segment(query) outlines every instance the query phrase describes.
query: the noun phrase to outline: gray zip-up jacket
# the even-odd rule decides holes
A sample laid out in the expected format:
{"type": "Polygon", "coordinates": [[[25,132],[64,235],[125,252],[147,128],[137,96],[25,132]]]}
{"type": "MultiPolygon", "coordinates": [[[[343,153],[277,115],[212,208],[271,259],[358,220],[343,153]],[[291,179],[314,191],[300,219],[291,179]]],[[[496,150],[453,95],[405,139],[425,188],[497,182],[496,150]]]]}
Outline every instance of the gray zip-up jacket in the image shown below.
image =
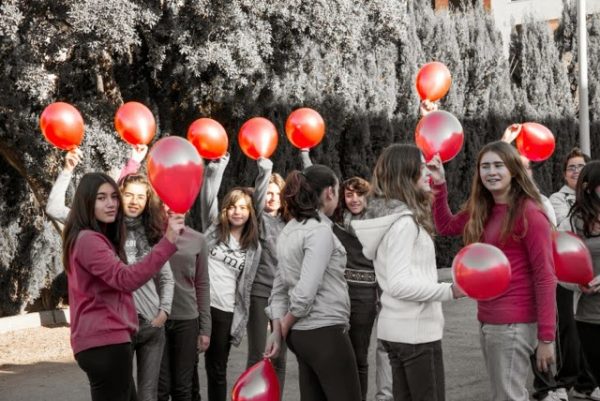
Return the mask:
{"type": "MultiPolygon", "coordinates": [[[[201,205],[201,210],[202,228],[204,232],[209,250],[218,244],[217,220],[219,215],[218,198],[218,193],[222,180],[224,171],[229,161],[229,153],[218,160],[212,162],[205,166],[203,183],[200,195],[201,205]]],[[[253,282],[257,271],[261,253],[261,247],[259,242],[257,248],[250,248],[246,250],[246,257],[245,266],[238,280],[236,288],[233,320],[230,334],[232,338],[231,341],[233,345],[239,346],[245,333],[249,315],[250,297],[253,282]]]]}
{"type": "Polygon", "coordinates": [[[575,191],[565,184],[558,192],[552,194],[549,198],[555,213],[556,219],[556,225],[559,226],[566,220],[571,207],[575,202],[576,194],[575,196],[575,191]]]}
{"type": "Polygon", "coordinates": [[[265,310],[270,319],[281,319],[289,312],[298,319],[292,328],[294,330],[308,330],[335,325],[349,326],[350,302],[344,271],[346,264],[346,252],[343,246],[332,230],[332,222],[323,213],[319,213],[320,220],[310,219],[300,222],[294,219],[287,223],[279,236],[277,244],[278,266],[268,307],[265,310]]]}

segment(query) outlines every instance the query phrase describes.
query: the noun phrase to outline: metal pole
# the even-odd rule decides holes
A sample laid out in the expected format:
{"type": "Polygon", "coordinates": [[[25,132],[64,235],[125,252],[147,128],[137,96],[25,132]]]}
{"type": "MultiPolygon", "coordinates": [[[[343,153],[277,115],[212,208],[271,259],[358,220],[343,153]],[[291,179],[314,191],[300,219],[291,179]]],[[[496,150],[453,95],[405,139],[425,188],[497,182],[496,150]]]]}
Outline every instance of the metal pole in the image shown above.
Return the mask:
{"type": "Polygon", "coordinates": [[[588,82],[588,68],[587,45],[586,3],[586,0],[577,0],[577,28],[578,32],[579,68],[579,140],[581,149],[586,155],[591,155],[589,127],[588,82]]]}

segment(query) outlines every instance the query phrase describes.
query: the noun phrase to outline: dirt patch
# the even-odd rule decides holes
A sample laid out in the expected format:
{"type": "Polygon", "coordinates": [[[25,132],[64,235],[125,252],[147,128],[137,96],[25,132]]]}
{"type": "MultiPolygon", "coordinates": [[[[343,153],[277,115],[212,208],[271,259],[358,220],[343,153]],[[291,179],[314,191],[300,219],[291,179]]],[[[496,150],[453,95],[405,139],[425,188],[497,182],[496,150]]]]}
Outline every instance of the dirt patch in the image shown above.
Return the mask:
{"type": "Polygon", "coordinates": [[[70,327],[60,326],[58,327],[42,327],[15,331],[0,335],[0,369],[6,365],[17,365],[32,364],[45,361],[50,362],[67,362],[74,361],[70,343],[70,327]]]}

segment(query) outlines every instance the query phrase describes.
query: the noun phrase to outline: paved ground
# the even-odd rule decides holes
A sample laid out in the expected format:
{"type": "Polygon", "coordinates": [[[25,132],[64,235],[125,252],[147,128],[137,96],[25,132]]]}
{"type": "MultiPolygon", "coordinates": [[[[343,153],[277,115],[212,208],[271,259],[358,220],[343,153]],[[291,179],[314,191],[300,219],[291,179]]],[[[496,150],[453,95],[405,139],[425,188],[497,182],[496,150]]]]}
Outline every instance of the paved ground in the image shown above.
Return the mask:
{"type": "MultiPolygon", "coordinates": [[[[489,399],[487,379],[478,341],[478,324],[475,317],[475,303],[467,299],[447,303],[444,307],[446,322],[444,349],[447,397],[448,401],[477,401],[489,399]]],[[[90,399],[85,376],[70,357],[64,358],[53,357],[36,363],[21,365],[11,365],[5,354],[4,358],[0,354],[0,400],[24,401],[45,400],[77,401],[90,399]]],[[[287,401],[299,400],[297,376],[297,364],[291,351],[288,355],[288,371],[283,399],[287,401]]],[[[246,344],[242,343],[239,349],[233,349],[229,365],[229,384],[230,386],[244,369],[246,344]]],[[[368,400],[374,400],[374,373],[372,368],[368,400]]],[[[60,328],[51,330],[62,330],[61,339],[68,342],[68,328],[60,328]]],[[[28,339],[25,334],[21,346],[27,351],[28,339]]],[[[205,388],[205,373],[201,372],[202,387],[205,388]]],[[[374,366],[374,354],[371,353],[372,366],[374,366]]],[[[203,399],[207,399],[203,392],[203,399]]]]}

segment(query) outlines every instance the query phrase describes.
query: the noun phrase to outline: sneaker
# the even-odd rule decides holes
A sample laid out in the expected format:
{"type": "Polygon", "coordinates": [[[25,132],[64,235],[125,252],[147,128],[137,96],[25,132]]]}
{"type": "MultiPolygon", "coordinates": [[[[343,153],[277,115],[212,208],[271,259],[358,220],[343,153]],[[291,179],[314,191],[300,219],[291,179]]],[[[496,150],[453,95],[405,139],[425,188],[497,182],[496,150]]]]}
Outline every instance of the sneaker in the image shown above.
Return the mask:
{"type": "Polygon", "coordinates": [[[557,388],[554,392],[558,400],[563,401],[569,401],[568,394],[566,389],[561,387],[562,388],[557,388]]]}
{"type": "Polygon", "coordinates": [[[573,390],[571,394],[573,398],[584,399],[589,400],[600,401],[600,388],[596,387],[592,392],[588,394],[586,393],[580,392],[574,389],[573,390]]]}
{"type": "Polygon", "coordinates": [[[554,391],[549,391],[545,397],[540,400],[541,401],[561,401],[561,400],[554,391]]]}

